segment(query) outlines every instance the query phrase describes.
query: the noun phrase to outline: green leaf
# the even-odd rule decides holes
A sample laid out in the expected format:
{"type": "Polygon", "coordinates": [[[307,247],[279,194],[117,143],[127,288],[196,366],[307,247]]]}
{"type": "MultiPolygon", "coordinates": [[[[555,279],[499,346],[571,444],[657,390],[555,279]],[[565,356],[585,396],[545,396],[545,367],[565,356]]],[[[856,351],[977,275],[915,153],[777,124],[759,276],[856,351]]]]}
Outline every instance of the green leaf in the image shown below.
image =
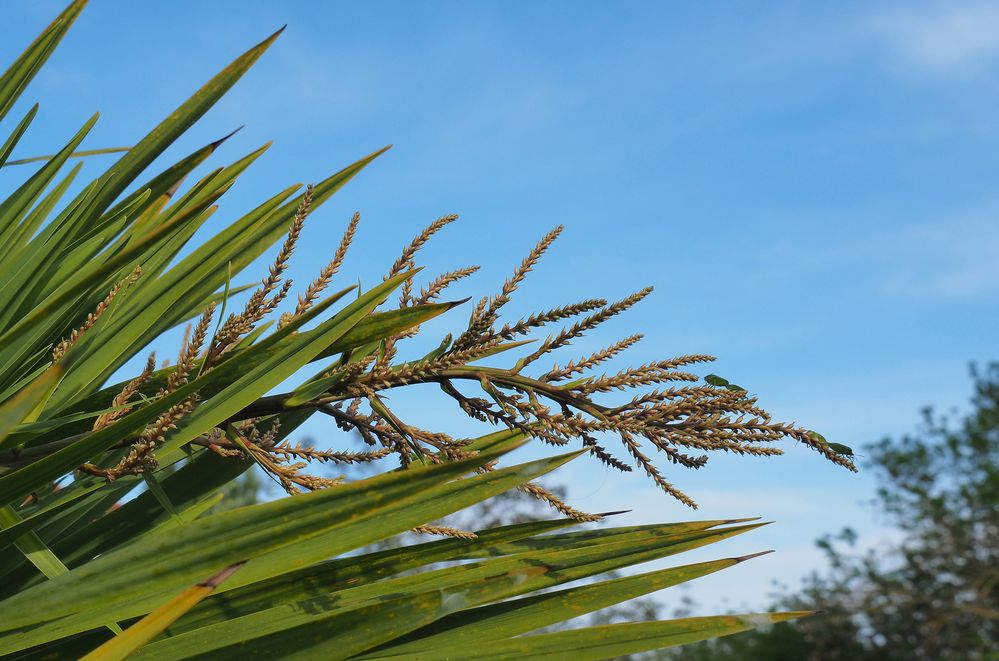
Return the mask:
{"type": "Polygon", "coordinates": [[[76,164],[59,183],[54,186],[17,227],[15,231],[11,232],[0,245],[0,254],[8,255],[11,259],[22,251],[25,245],[38,229],[59,202],[82,168],[82,164],[76,164]]]}
{"type": "Polygon", "coordinates": [[[36,102],[29,110],[18,124],[4,143],[0,148],[0,168],[7,164],[7,160],[21,138],[36,115],[39,107],[36,102]]]}
{"type": "Polygon", "coordinates": [[[36,528],[49,520],[80,499],[103,487],[103,484],[95,484],[86,489],[76,490],[70,495],[44,507],[32,512],[27,516],[9,525],[5,525],[0,532],[0,550],[14,543],[16,538],[36,528]]]}
{"type": "Polygon", "coordinates": [[[271,621],[262,629],[244,631],[246,639],[237,641],[220,640],[209,631],[195,632],[182,645],[173,640],[152,644],[137,653],[134,659],[181,659],[196,656],[200,658],[241,660],[249,656],[267,659],[345,659],[427,624],[445,613],[443,594],[433,591],[414,595],[400,595],[396,598],[352,608],[307,614],[292,621],[271,621]]]}
{"type": "Polygon", "coordinates": [[[184,522],[180,514],[164,490],[162,486],[152,470],[147,470],[142,473],[142,477],[149,491],[151,492],[158,502],[177,524],[182,525],[184,522]]]}
{"type": "Polygon", "coordinates": [[[571,518],[559,520],[522,523],[477,532],[475,540],[448,539],[405,546],[357,556],[326,561],[228,591],[222,596],[208,599],[170,628],[170,635],[175,635],[232,618],[236,614],[246,614],[305,599],[318,593],[331,592],[355,585],[360,581],[375,581],[434,563],[453,559],[458,554],[485,552],[499,544],[580,524],[571,518]]]}
{"type": "MultiPolygon", "coordinates": [[[[17,232],[18,224],[31,206],[41,195],[44,190],[55,177],[69,155],[82,141],[93,127],[100,115],[95,114],[90,117],[70,140],[62,150],[0,204],[0,238],[5,244],[11,235],[17,232]]],[[[14,255],[9,255],[0,270],[9,281],[11,276],[25,273],[25,264],[30,256],[24,256],[16,260],[14,255]]],[[[52,223],[48,229],[48,235],[54,234],[62,226],[58,223],[52,223]]],[[[4,300],[12,294],[20,293],[20,290],[5,292],[4,300]]],[[[3,311],[9,314],[9,310],[3,311]]]]}
{"type": "Polygon", "coordinates": [[[0,653],[14,651],[96,626],[106,619],[121,620],[141,613],[208,570],[236,557],[251,559],[230,587],[251,583],[287,571],[298,563],[315,562],[440,517],[508,489],[556,468],[580,453],[576,453],[499,470],[453,482],[447,481],[495,459],[502,451],[482,454],[470,460],[380,476],[333,490],[321,491],[212,515],[192,522],[171,535],[153,535],[101,556],[55,581],[39,584],[0,603],[0,653]],[[185,559],[184,563],[158,563],[166,544],[172,554],[185,559]],[[72,591],[74,600],[62,598],[72,591]]]}
{"type": "Polygon", "coordinates": [[[152,161],[189,128],[233,86],[259,58],[282,32],[282,28],[238,57],[203,86],[125,154],[104,176],[111,180],[111,184],[102,194],[99,206],[106,206],[119,196],[124,190],[152,161]]]}
{"type": "MultiPolygon", "coordinates": [[[[580,544],[570,535],[550,537],[558,545],[541,552],[530,551],[504,556],[499,546],[481,544],[468,547],[486,560],[388,580],[374,580],[378,574],[363,582],[339,574],[340,565],[331,562],[324,572],[301,572],[250,586],[247,590],[221,596],[170,631],[170,635],[209,625],[213,636],[221,640],[240,638],[242,629],[258,630],[271,620],[291,621],[302,611],[310,613],[354,606],[398,594],[411,594],[426,590],[446,590],[451,603],[467,608],[492,600],[509,597],[610,571],[622,567],[663,557],[728,538],[756,527],[751,526],[726,529],[706,534],[702,531],[665,539],[659,531],[642,531],[620,534],[613,530],[605,531],[601,543],[593,545],[580,544]],[[238,615],[243,616],[231,623],[227,621],[238,615]],[[498,577],[504,577],[502,582],[493,582],[498,577]]],[[[183,639],[189,641],[203,638],[203,633],[183,639]]],[[[431,555],[420,564],[425,565],[435,561],[431,555]]],[[[366,567],[366,557],[358,560],[366,567]]]]}
{"type": "MultiPolygon", "coordinates": [[[[45,544],[33,530],[23,534],[14,541],[17,547],[34,566],[48,578],[55,578],[67,573],[68,569],[59,559],[45,544]]],[[[10,505],[2,505],[0,509],[0,527],[6,529],[21,523],[22,519],[10,505]]]]}
{"type": "Polygon", "coordinates": [[[33,414],[47,399],[61,379],[64,372],[64,367],[61,363],[57,363],[44,371],[27,386],[11,398],[0,404],[0,450],[6,449],[7,445],[5,441],[18,426],[29,421],[33,414]]]}
{"type": "MultiPolygon", "coordinates": [[[[115,424],[87,435],[75,442],[11,474],[0,477],[0,503],[10,502],[26,495],[41,485],[57,478],[124,438],[139,434],[146,426],[172,407],[184,401],[204,387],[226,379],[238,381],[233,375],[241,375],[244,384],[248,380],[241,366],[247,361],[245,356],[241,363],[225,363],[169,394],[120,418],[115,424]]],[[[253,352],[265,354],[263,366],[258,365],[251,388],[264,392],[287,376],[280,369],[288,370],[292,360],[307,361],[303,356],[310,350],[318,351],[326,337],[342,330],[337,324],[348,322],[339,315],[314,331],[295,337],[288,337],[311,318],[323,311],[346,291],[327,299],[268,338],[254,346],[253,352]]],[[[211,400],[184,419],[187,423],[172,439],[175,443],[169,450],[178,451],[181,445],[208,430],[229,415],[235,398],[246,397],[245,391],[231,389],[229,396],[215,402],[199,419],[206,425],[194,432],[190,422],[211,400]],[[190,437],[180,442],[175,438],[185,433],[190,437]],[[218,410],[225,412],[219,419],[218,410]]],[[[350,304],[341,315],[349,309],[348,318],[372,304],[368,299],[350,304]]],[[[389,292],[402,281],[400,277],[383,283],[389,292]]]]}
{"type": "Polygon", "coordinates": [[[106,212],[104,216],[111,216],[133,202],[135,198],[146,190],[150,191],[150,196],[146,206],[139,209],[140,214],[145,214],[153,210],[155,206],[165,205],[182,181],[199,165],[215,152],[225,141],[239,130],[238,129],[220,139],[216,140],[188,155],[155,176],[119,202],[106,212]]]}
{"type": "Polygon", "coordinates": [[[7,329],[0,337],[0,344],[30,332],[48,321],[48,316],[64,304],[68,303],[80,295],[81,291],[102,282],[123,267],[130,264],[159,241],[167,236],[171,230],[204,211],[210,205],[206,204],[203,208],[195,208],[184,214],[180,214],[170,222],[162,225],[108,259],[93,262],[79,271],[73,281],[63,284],[52,294],[7,329]]]}
{"type": "MultiPolygon", "coordinates": [[[[151,646],[148,651],[164,658],[183,658],[196,650],[211,650],[213,654],[235,643],[256,638],[279,629],[298,627],[317,618],[329,617],[333,612],[391,599],[396,596],[442,591],[449,610],[462,609],[605,572],[620,566],[645,561],[690,548],[683,544],[664,544],[661,538],[647,534],[624,538],[610,537],[606,545],[578,548],[568,545],[557,551],[493,558],[477,563],[462,565],[381,581],[366,581],[358,585],[348,585],[347,589],[327,593],[322,590],[322,579],[308,583],[306,598],[250,613],[236,609],[226,594],[219,598],[225,612],[225,619],[151,646]]],[[[728,534],[737,534],[744,530],[730,530],[728,534]]]]}
{"type": "MultiPolygon", "coordinates": [[[[136,352],[164,331],[186,318],[190,302],[206,300],[233,274],[238,273],[285,233],[301,198],[282,204],[293,191],[295,186],[264,203],[195,250],[156,280],[138,283],[142,296],[134,296],[119,321],[109,326],[108,330],[118,341],[112,346],[104,343],[96,347],[91,355],[83,356],[79,369],[67,376],[65,385],[56,396],[53,406],[66,408],[77,393],[88,392],[101,383],[136,352]]],[[[385,150],[383,148],[336,173],[314,187],[313,210],[385,150]]]]}
{"type": "Polygon", "coordinates": [[[735,565],[749,558],[726,559],[677,567],[631,576],[624,577],[466,610],[450,615],[378,651],[361,657],[367,659],[397,656],[406,654],[416,657],[440,647],[458,647],[463,644],[471,648],[482,642],[509,638],[564,621],[666,588],[680,584],[735,565]]]}
{"type": "MultiPolygon", "coordinates": [[[[682,645],[750,630],[761,626],[812,615],[811,611],[750,614],[690,618],[662,621],[617,624],[526,636],[499,641],[495,640],[471,650],[466,646],[448,646],[426,651],[419,656],[421,661],[429,661],[463,659],[497,660],[516,659],[521,660],[563,658],[584,661],[610,659],[627,655],[682,645]]],[[[412,656],[380,657],[383,658],[413,658],[412,656]]]]}
{"type": "Polygon", "coordinates": [[[493,549],[493,554],[516,554],[560,551],[569,548],[579,549],[623,542],[631,543],[641,541],[655,540],[659,544],[670,547],[670,553],[676,553],[719,541],[760,527],[768,523],[752,523],[745,525],[730,525],[741,523],[746,520],[711,521],[659,524],[615,528],[607,530],[596,529],[565,533],[555,536],[544,536],[520,540],[493,549]]]}
{"type": "MultiPolygon", "coordinates": [[[[69,570],[44,542],[36,532],[32,530],[21,535],[14,540],[14,544],[30,563],[34,565],[46,578],[53,579],[66,574],[69,570]]],[[[10,505],[2,505],[0,509],[0,527],[8,529],[24,521],[10,505]]],[[[106,625],[113,633],[121,633],[121,628],[113,621],[106,625]]]]}
{"type": "MultiPolygon", "coordinates": [[[[147,491],[132,499],[90,524],[72,530],[53,545],[53,549],[71,569],[98,555],[106,553],[146,533],[157,525],[169,521],[169,517],[152,493],[147,491]]],[[[206,450],[196,454],[194,458],[161,480],[161,484],[169,499],[181,510],[192,507],[214,491],[245,472],[253,463],[236,458],[223,458],[206,450]]],[[[291,431],[296,425],[285,419],[283,429],[291,431]]]]}
{"type": "MultiPolygon", "coordinates": [[[[132,147],[117,147],[115,148],[107,148],[75,151],[69,154],[69,158],[83,158],[91,156],[102,155],[125,152],[129,151],[132,147]]],[[[45,155],[19,159],[5,162],[0,161],[0,167],[20,165],[49,160],[55,157],[55,155],[45,155]]]]}
{"type": "Polygon", "coordinates": [[[17,100],[28,84],[57,46],[86,3],[86,0],[74,0],[27,48],[0,78],[0,120],[4,117],[17,100]]]}

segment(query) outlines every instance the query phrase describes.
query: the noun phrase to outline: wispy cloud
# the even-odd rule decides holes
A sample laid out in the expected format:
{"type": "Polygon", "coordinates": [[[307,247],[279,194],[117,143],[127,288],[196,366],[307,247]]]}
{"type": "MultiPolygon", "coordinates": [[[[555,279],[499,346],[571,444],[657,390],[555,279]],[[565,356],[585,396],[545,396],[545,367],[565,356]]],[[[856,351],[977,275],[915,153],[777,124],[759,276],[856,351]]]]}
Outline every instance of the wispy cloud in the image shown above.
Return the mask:
{"type": "Polygon", "coordinates": [[[879,247],[890,267],[881,282],[882,290],[887,294],[921,298],[970,299],[995,293],[999,288],[999,209],[991,207],[972,214],[941,219],[908,227],[885,238],[879,247]]]}
{"type": "Polygon", "coordinates": [[[999,200],[992,198],[966,204],[954,203],[952,209],[941,208],[928,212],[905,209],[892,209],[867,213],[862,223],[848,217],[816,215],[809,221],[812,227],[807,234],[792,235],[762,248],[771,258],[769,267],[750,274],[759,280],[761,287],[775,287],[792,279],[824,286],[820,279],[836,269],[844,270],[852,289],[835,289],[835,294],[865,297],[869,294],[899,302],[956,302],[973,300],[999,295],[999,200]]]}
{"type": "Polygon", "coordinates": [[[882,12],[870,18],[865,26],[888,45],[899,64],[910,72],[940,75],[968,75],[999,59],[999,5],[993,4],[940,3],[929,7],[911,8],[882,12]]]}

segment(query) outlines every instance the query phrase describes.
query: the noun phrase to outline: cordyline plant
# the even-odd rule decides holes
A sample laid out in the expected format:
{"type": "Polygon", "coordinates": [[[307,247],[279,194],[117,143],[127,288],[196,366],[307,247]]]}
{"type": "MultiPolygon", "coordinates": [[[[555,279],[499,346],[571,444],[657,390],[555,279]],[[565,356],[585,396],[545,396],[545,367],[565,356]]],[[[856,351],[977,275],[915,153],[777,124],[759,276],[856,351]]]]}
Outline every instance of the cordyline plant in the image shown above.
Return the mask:
{"type": "MultiPolygon", "coordinates": [[[[531,658],[555,654],[595,660],[691,642],[802,615],[798,613],[693,618],[534,633],[538,629],[736,564],[743,556],[600,581],[592,577],[730,537],[761,525],[744,519],[563,531],[601,516],[579,512],[532,480],[583,454],[625,472],[636,466],[672,498],[694,503],[663,476],[663,463],[700,469],[709,450],[774,456],[774,442],[789,437],[850,469],[849,450],[800,427],[773,421],[745,390],[711,374],[704,381],[688,370],[712,357],[688,354],[605,375],[592,371],[641,339],[635,334],[589,356],[552,365],[553,354],[650,294],[647,288],[614,302],[590,299],[503,322],[501,310],[562,229],[546,234],[496,293],[471,306],[470,319],[425,356],[404,361],[398,351],[428,321],[464,303],[441,301],[449,285],[474,273],[475,266],[446,272],[417,287],[416,253],[455,216],[440,217],[407,245],[379,284],[365,291],[333,284],[360,222],[353,216],[331,260],[298,295],[284,275],[305,221],[383,149],[312,185],[287,187],[197,247],[188,242],[217,208],[216,203],[265,147],[184,185],[187,177],[223,143],[214,141],[137,185],[148,166],[223,95],[276,38],[275,34],[236,59],[130,149],[79,151],[94,116],[55,155],[38,159],[38,169],[0,204],[0,654],[38,658],[229,658],[251,654],[266,658],[531,658]],[[478,439],[456,438],[403,419],[386,404],[388,390],[430,383],[470,416],[502,429],[478,439]],[[470,532],[433,524],[442,517],[516,487],[548,502],[562,518],[470,532]],[[255,465],[274,478],[290,497],[217,512],[223,487],[255,465]],[[317,412],[364,441],[367,449],[317,448],[288,440],[298,425],[317,412]],[[118,371],[167,330],[190,323],[175,362],[159,366],[151,354],[139,374],[115,383],[118,371]],[[367,462],[392,455],[400,467],[372,478],[348,483],[315,474],[310,464],[367,462]],[[68,201],[62,199],[82,169],[80,163],[60,174],[73,156],[124,151],[117,162],[68,201]],[[509,467],[502,457],[529,441],[573,448],[565,454],[509,467]],[[283,243],[261,284],[237,288],[231,280],[283,237],[283,243]],[[446,537],[365,554],[349,553],[408,530],[446,537]],[[277,395],[292,376],[308,365],[315,375],[277,395]],[[626,404],[602,402],[609,391],[633,391],[626,404]],[[565,327],[532,344],[529,336],[561,321],[565,327]],[[513,355],[503,368],[476,364],[513,355]],[[250,294],[242,307],[233,301],[244,290],[250,294]]],[[[84,6],[72,3],[0,78],[0,120],[5,116],[84,6]]],[[[37,112],[30,108],[0,148],[0,166],[17,164],[9,158],[37,112]]]]}

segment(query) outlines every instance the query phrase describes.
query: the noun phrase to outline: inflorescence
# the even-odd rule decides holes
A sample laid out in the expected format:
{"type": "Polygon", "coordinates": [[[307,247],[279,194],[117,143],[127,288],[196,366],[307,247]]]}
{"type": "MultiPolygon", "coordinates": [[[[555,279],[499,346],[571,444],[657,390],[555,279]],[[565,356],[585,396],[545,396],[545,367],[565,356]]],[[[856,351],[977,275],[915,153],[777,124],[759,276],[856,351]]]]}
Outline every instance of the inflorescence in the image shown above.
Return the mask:
{"type": "MultiPolygon", "coordinates": [[[[418,334],[418,326],[385,339],[375,351],[341,356],[324,374],[335,385],[306,402],[296,402],[292,408],[312,408],[330,416],[341,430],[356,433],[370,449],[362,452],[320,450],[283,440],[274,414],[289,409],[290,394],[267,397],[243,417],[194,442],[225,456],[250,456],[289,493],[335,486],[343,480],[317,477],[302,472],[312,463],[354,464],[396,456],[403,468],[417,461],[435,463],[467,458],[469,441],[422,428],[401,419],[386,403],[385,392],[408,385],[433,384],[471,418],[515,430],[556,447],[577,442],[604,465],[627,472],[639,467],[661,490],[692,508],[697,504],[664,476],[657,454],[667,463],[697,469],[705,465],[711,450],[766,457],[783,453],[774,443],[787,437],[807,445],[834,463],[855,471],[849,457],[836,452],[820,435],[794,424],[775,421],[746,390],[717,378],[706,381],[690,370],[715,358],[702,354],[681,355],[606,374],[593,372],[643,339],[641,334],[631,335],[587,356],[536,368],[544,359],[648,297],[651,286],[616,301],[589,299],[540,312],[500,325],[502,309],[564,228],[559,226],[544,236],[504,282],[499,292],[475,303],[467,326],[455,337],[447,336],[436,350],[416,361],[397,361],[398,344],[418,334]],[[523,347],[530,351],[506,368],[479,366],[478,361],[523,347]],[[530,348],[527,337],[551,324],[575,320],[530,348]],[[599,400],[608,392],[631,393],[630,400],[614,405],[599,400]],[[476,388],[474,396],[461,388],[476,388]]],[[[209,338],[215,307],[210,305],[184,340],[178,360],[153,398],[169,394],[219,363],[289,295],[292,281],[283,278],[310,209],[312,187],[308,188],[270,271],[240,313],[231,313],[209,338]]],[[[115,467],[102,469],[88,463],[80,469],[111,479],[156,468],[155,451],[179,420],[199,404],[195,395],[163,414],[136,439],[115,467]]],[[[308,311],[338,271],[358,229],[359,214],[353,216],[331,261],[299,297],[294,311],[281,315],[279,328],[308,311]]],[[[403,283],[398,301],[399,308],[427,305],[437,300],[450,285],[473,274],[478,267],[470,266],[443,273],[416,292],[412,276],[403,283]]],[[[106,427],[124,414],[152,375],[155,361],[151,355],[145,369],[114,398],[111,411],[96,419],[94,430],[106,427]]],[[[438,232],[458,218],[450,214],[435,221],[409,243],[387,273],[386,279],[413,269],[418,251],[438,232]]],[[[576,510],[533,482],[521,488],[564,514],[583,520],[599,518],[576,510]]],[[[423,526],[419,532],[462,537],[466,533],[442,526],[423,526]]],[[[118,284],[86,322],[91,326],[125,283],[118,284]]],[[[56,359],[90,326],[86,325],[53,351],[56,359]]]]}

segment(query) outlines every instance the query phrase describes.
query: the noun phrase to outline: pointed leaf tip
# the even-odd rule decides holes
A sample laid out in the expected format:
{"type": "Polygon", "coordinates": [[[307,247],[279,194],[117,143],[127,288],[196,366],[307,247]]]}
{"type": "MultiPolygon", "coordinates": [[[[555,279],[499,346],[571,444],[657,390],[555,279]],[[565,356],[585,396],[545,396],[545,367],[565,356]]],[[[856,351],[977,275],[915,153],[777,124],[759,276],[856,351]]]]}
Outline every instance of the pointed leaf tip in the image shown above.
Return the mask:
{"type": "Polygon", "coordinates": [[[244,560],[233,564],[220,571],[197,585],[208,588],[215,589],[220,585],[228,578],[242,567],[248,561],[244,560]]]}
{"type": "Polygon", "coordinates": [[[764,555],[770,554],[774,552],[772,549],[764,551],[746,555],[734,558],[737,563],[741,563],[764,555]]]}
{"type": "Polygon", "coordinates": [[[238,127],[232,131],[228,134],[212,142],[208,145],[213,151],[223,144],[226,141],[244,128],[245,124],[238,127]]]}
{"type": "Polygon", "coordinates": [[[249,49],[238,58],[233,64],[242,60],[246,61],[246,68],[258,59],[282,33],[287,25],[285,25],[249,49]]]}
{"type": "Polygon", "coordinates": [[[278,29],[263,41],[261,42],[260,46],[268,45],[278,38],[285,30],[287,28],[287,24],[284,24],[278,29]]]}

